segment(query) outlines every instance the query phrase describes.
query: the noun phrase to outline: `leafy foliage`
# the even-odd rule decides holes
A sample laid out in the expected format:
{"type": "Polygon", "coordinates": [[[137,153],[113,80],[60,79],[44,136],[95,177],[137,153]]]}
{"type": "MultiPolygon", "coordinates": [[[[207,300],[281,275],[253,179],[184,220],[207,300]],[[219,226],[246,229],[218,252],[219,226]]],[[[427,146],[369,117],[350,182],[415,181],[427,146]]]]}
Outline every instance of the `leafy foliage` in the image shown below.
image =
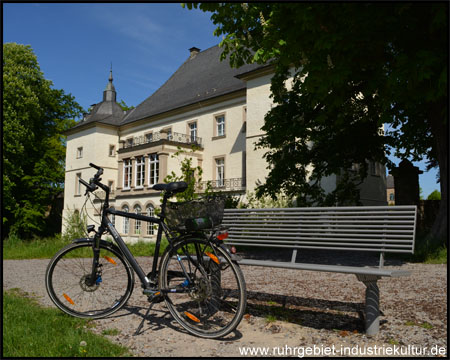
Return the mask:
{"type": "Polygon", "coordinates": [[[433,192],[428,195],[427,200],[441,200],[441,194],[438,190],[434,190],[433,192]]]}
{"type": "MultiPolygon", "coordinates": [[[[231,65],[236,67],[247,63],[271,63],[274,74],[270,85],[274,106],[266,115],[263,129],[267,135],[258,143],[259,147],[267,148],[266,158],[271,167],[266,183],[258,188],[257,195],[267,194],[274,196],[281,190],[289,196],[298,196],[303,204],[332,204],[358,200],[359,193],[355,188],[368,174],[367,160],[393,166],[387,156],[394,153],[398,158],[416,161],[427,159],[429,167],[439,166],[442,196],[447,198],[448,140],[448,53],[448,3],[309,3],[215,3],[187,4],[188,8],[196,7],[212,13],[211,18],[216,26],[215,35],[222,36],[223,59],[229,58],[231,65]],[[336,190],[326,195],[320,186],[321,180],[332,174],[338,174],[339,184],[336,190]],[[387,123],[385,133],[379,129],[387,123]],[[359,170],[355,172],[349,171],[352,167],[359,170]]],[[[438,221],[445,225],[439,229],[440,235],[445,234],[448,203],[443,202],[438,221]]]]}
{"type": "Polygon", "coordinates": [[[37,59],[30,46],[7,42],[3,47],[3,212],[3,237],[12,232],[28,237],[32,234],[43,233],[45,225],[45,215],[54,197],[63,189],[65,150],[63,132],[74,124],[74,118],[80,114],[82,110],[71,95],[65,94],[63,90],[53,89],[51,81],[45,79],[40,69],[37,59]]]}
{"type": "Polygon", "coordinates": [[[87,236],[87,214],[83,211],[81,212],[77,210],[72,210],[74,211],[68,209],[67,214],[65,219],[65,228],[62,237],[65,241],[73,241],[74,239],[83,238],[87,236]]]}
{"type": "MultiPolygon", "coordinates": [[[[175,196],[178,202],[188,201],[198,197],[197,184],[202,182],[203,169],[199,166],[193,167],[193,158],[188,154],[194,154],[198,149],[197,145],[192,145],[191,151],[187,152],[179,147],[177,152],[170,157],[177,159],[180,163],[181,175],[176,175],[174,171],[173,171],[163,179],[165,183],[180,181],[184,181],[188,184],[188,188],[184,192],[175,194],[175,196]]],[[[208,182],[205,192],[206,196],[212,193],[212,189],[210,182],[208,182]]]]}
{"type": "Polygon", "coordinates": [[[122,110],[126,111],[136,108],[133,106],[128,106],[123,99],[119,102],[118,101],[119,106],[123,109],[122,110]]]}
{"type": "Polygon", "coordinates": [[[255,193],[248,191],[246,195],[246,201],[239,204],[239,208],[251,208],[249,209],[256,208],[254,209],[263,208],[285,208],[292,207],[293,203],[292,199],[287,198],[286,196],[280,195],[275,199],[269,196],[257,197],[255,193]]]}
{"type": "MultiPolygon", "coordinates": [[[[433,115],[436,119],[438,129],[445,130],[447,87],[447,57],[442,50],[447,45],[445,4],[372,4],[248,3],[202,3],[200,9],[212,12],[211,18],[218,26],[214,34],[225,36],[220,45],[224,47],[223,58],[229,56],[232,67],[252,62],[263,63],[270,62],[274,68],[271,90],[276,106],[266,115],[264,129],[267,135],[260,141],[259,146],[270,149],[266,155],[267,161],[273,166],[266,183],[259,188],[258,195],[269,194],[273,196],[282,188],[289,195],[299,195],[304,203],[332,203],[346,197],[338,194],[348,192],[352,183],[362,181],[367,175],[367,159],[391,165],[386,156],[394,150],[397,156],[404,158],[435,160],[437,155],[436,132],[432,130],[433,115]],[[320,179],[333,174],[340,174],[343,185],[332,194],[325,194],[320,187],[320,179]],[[386,122],[394,129],[385,134],[379,131],[386,122]],[[354,164],[358,165],[358,173],[347,173],[354,164]]],[[[189,3],[190,8],[199,6],[189,3]]]]}

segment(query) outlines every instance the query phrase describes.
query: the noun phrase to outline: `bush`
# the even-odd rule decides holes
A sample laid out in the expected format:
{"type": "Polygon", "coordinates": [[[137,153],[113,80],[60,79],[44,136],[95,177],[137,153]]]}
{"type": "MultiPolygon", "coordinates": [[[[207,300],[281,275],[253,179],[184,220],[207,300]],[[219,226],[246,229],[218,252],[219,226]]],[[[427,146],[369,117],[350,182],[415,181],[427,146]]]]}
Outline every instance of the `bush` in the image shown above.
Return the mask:
{"type": "Polygon", "coordinates": [[[246,202],[241,202],[239,206],[241,208],[280,208],[284,208],[293,207],[293,203],[292,199],[284,195],[280,195],[275,199],[269,196],[265,196],[258,198],[254,192],[247,191],[246,202]]]}
{"type": "Polygon", "coordinates": [[[77,238],[82,238],[87,236],[86,232],[87,222],[87,218],[85,213],[81,213],[77,210],[72,211],[68,209],[68,214],[65,219],[66,226],[62,235],[62,238],[66,241],[70,241],[77,238]]]}

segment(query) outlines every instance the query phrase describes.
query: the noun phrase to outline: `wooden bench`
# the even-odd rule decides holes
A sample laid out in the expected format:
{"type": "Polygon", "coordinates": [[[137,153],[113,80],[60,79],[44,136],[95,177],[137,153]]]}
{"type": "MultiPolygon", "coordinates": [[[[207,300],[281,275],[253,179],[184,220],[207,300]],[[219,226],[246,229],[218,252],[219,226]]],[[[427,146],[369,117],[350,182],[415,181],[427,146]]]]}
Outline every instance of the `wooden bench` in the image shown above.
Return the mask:
{"type": "Polygon", "coordinates": [[[397,277],[410,275],[410,271],[384,268],[384,253],[413,253],[417,206],[374,206],[369,207],[288,208],[270,209],[225,209],[223,224],[229,228],[229,236],[225,243],[232,245],[257,246],[259,247],[292,249],[291,261],[278,261],[243,258],[238,261],[240,265],[263,266],[282,268],[355,274],[366,286],[364,317],[366,333],[371,336],[379,331],[379,292],[377,281],[382,277],[397,277]],[[369,266],[365,263],[361,266],[351,266],[296,262],[297,254],[302,249],[326,250],[327,252],[342,251],[379,253],[379,266],[369,266]]]}

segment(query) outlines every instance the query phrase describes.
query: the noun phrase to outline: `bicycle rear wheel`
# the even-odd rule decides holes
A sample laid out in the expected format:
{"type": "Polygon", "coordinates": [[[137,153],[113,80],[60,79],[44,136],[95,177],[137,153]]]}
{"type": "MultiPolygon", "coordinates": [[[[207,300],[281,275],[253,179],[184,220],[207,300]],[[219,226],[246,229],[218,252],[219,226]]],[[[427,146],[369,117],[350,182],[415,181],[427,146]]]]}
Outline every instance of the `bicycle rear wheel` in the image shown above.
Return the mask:
{"type": "Polygon", "coordinates": [[[119,251],[109,244],[102,241],[100,248],[99,263],[94,281],[90,281],[93,263],[92,241],[86,241],[70,244],[59,251],[49,263],[46,273],[46,288],[49,296],[56,306],[64,312],[75,317],[95,319],[105,317],[117,311],[125,305],[132,293],[134,285],[134,273],[119,251]]]}
{"type": "Polygon", "coordinates": [[[165,253],[161,262],[159,285],[164,294],[167,306],[172,315],[179,324],[190,333],[205,338],[216,338],[225,336],[236,328],[242,319],[246,306],[246,287],[242,272],[238,265],[234,263],[228,253],[219,246],[205,240],[192,238],[181,241],[165,253]]]}

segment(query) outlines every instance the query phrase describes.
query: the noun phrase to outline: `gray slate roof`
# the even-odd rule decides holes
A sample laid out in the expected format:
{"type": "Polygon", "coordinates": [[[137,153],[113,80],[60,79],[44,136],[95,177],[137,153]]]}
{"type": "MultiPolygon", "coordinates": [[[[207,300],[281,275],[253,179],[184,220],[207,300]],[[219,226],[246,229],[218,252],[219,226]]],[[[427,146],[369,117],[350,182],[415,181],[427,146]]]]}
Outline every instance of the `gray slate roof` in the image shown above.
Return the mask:
{"type": "MultiPolygon", "coordinates": [[[[268,66],[256,64],[245,65],[237,69],[230,67],[228,58],[220,62],[221,48],[217,45],[199,53],[193,57],[189,57],[171,77],[154,93],[135,108],[125,113],[115,101],[103,101],[95,105],[92,111],[86,116],[85,120],[76,124],[72,129],[89,123],[98,122],[118,126],[131,123],[135,121],[210,99],[246,88],[246,83],[235,76],[268,66]]],[[[110,85],[112,86],[112,76],[110,75],[110,85]]],[[[115,88],[109,89],[115,93],[115,88]]]]}
{"type": "Polygon", "coordinates": [[[215,46],[198,53],[195,57],[187,59],[173,75],[153,94],[134,109],[124,120],[121,124],[126,124],[141,119],[209,99],[222,95],[246,88],[245,82],[235,77],[236,76],[256,69],[264,66],[256,64],[245,65],[237,69],[230,67],[228,59],[220,61],[220,55],[222,50],[219,46],[215,46]]]}

